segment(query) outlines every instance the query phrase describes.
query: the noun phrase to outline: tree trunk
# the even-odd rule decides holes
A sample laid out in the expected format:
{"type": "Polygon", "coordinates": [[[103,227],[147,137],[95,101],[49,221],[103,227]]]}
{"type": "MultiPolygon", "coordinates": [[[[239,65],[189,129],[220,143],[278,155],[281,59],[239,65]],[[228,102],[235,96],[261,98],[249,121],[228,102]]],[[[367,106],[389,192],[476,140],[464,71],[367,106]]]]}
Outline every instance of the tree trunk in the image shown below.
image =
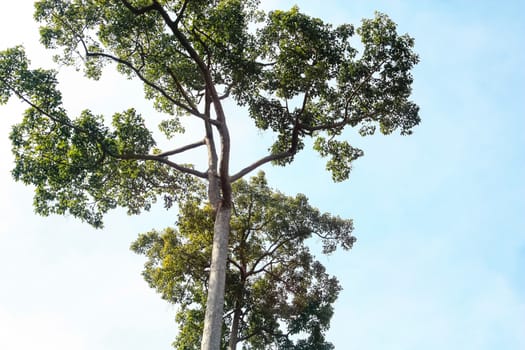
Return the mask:
{"type": "Polygon", "coordinates": [[[230,230],[231,208],[231,185],[229,177],[230,139],[223,109],[209,70],[205,69],[204,77],[206,81],[206,117],[210,118],[210,108],[213,103],[219,125],[218,130],[221,141],[220,160],[218,169],[216,166],[218,159],[213,138],[212,126],[208,118],[205,122],[209,156],[209,190],[210,202],[216,211],[210,273],[206,307],[201,345],[201,350],[220,350],[222,334],[223,313],[225,289],[226,269],[229,248],[228,243],[230,230]],[[216,197],[220,192],[222,198],[216,197]]]}
{"type": "Polygon", "coordinates": [[[228,202],[219,205],[216,216],[214,228],[214,233],[211,265],[207,301],[204,323],[204,327],[201,345],[201,350],[219,350],[222,336],[223,309],[225,288],[226,267],[228,252],[228,239],[230,228],[231,207],[228,202]]]}
{"type": "Polygon", "coordinates": [[[239,325],[241,313],[242,310],[239,308],[237,308],[234,313],[234,317],[233,317],[231,330],[230,334],[229,345],[228,350],[236,350],[236,348],[238,341],[238,337],[239,325]]]}

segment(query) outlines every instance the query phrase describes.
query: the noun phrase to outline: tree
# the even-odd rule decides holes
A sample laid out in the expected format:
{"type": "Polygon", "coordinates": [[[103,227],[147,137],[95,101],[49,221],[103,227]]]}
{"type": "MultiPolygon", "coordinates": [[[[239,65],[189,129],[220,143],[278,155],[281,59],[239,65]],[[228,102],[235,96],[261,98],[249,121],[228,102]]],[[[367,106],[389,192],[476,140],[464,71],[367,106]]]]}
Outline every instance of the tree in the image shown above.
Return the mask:
{"type": "MultiPolygon", "coordinates": [[[[315,260],[305,243],[313,235],[323,242],[323,254],[332,253],[339,246],[348,251],[356,240],[352,235],[353,222],[322,213],[310,206],[305,195],[290,197],[271,190],[267,185],[264,174],[260,173],[249,182],[242,180],[233,184],[233,213],[231,221],[230,244],[226,276],[228,287],[225,294],[224,322],[221,349],[235,350],[240,342],[244,349],[333,349],[332,345],[325,340],[324,333],[328,328],[333,311],[332,305],[336,300],[340,287],[336,278],[328,275],[320,262],[315,260]]],[[[214,212],[204,197],[182,203],[176,228],[167,228],[161,232],[153,231],[141,235],[132,245],[132,250],[147,257],[143,274],[147,282],[161,294],[163,298],[178,305],[177,318],[180,329],[174,345],[177,350],[188,350],[197,349],[202,331],[210,263],[211,244],[213,237],[214,212]]]]}
{"type": "Polygon", "coordinates": [[[41,42],[47,47],[59,51],[55,58],[59,63],[83,67],[87,77],[98,79],[106,64],[115,64],[118,71],[128,78],[137,79],[144,84],[145,95],[166,118],[159,126],[174,148],[160,150],[141,117],[133,108],[114,114],[112,125],[106,125],[104,117],[87,110],[72,118],[63,107],[55,70],[31,69],[22,47],[16,47],[0,52],[0,102],[5,103],[13,94],[29,105],[20,123],[14,126],[11,136],[15,158],[14,179],[36,186],[34,202],[36,212],[43,215],[69,213],[97,227],[101,227],[103,215],[109,210],[122,205],[133,215],[149,209],[158,198],[163,198],[168,207],[175,201],[189,197],[195,189],[195,178],[208,181],[208,201],[215,214],[213,246],[202,349],[218,349],[220,341],[232,199],[232,183],[264,164],[288,165],[305,146],[305,140],[312,139],[315,150],[328,159],[327,167],[336,182],[348,179],[352,161],[363,155],[363,151],[352,146],[344,137],[345,128],[357,127],[362,135],[374,134],[377,126],[384,135],[397,130],[406,135],[419,123],[418,108],[410,99],[412,77],[410,71],[419,59],[412,51],[413,39],[406,35],[397,35],[395,24],[383,13],[363,22],[357,30],[350,24],[334,26],[301,13],[297,7],[265,13],[259,10],[257,0],[42,0],[35,3],[35,19],[41,23],[41,42]],[[274,131],[276,140],[266,156],[233,172],[230,168],[230,133],[223,103],[229,99],[238,104],[260,129],[274,131]],[[202,122],[202,135],[196,135],[193,143],[177,145],[175,135],[184,132],[180,118],[194,118],[202,122]],[[175,159],[181,153],[202,147],[206,151],[207,167],[201,170],[190,164],[182,164],[175,159]],[[358,51],[351,43],[355,33],[360,34],[362,50],[358,51]]]}

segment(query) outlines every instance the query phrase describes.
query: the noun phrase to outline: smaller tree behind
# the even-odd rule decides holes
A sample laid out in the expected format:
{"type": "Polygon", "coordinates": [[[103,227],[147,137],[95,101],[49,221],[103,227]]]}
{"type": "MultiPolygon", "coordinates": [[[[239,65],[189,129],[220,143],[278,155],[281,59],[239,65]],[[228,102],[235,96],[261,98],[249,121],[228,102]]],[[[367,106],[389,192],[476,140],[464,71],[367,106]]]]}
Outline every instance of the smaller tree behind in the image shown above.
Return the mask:
{"type": "MultiPolygon", "coordinates": [[[[332,345],[324,337],[333,313],[333,305],[341,288],[336,278],[327,274],[323,265],[315,259],[305,242],[313,236],[320,238],[325,255],[333,252],[339,246],[346,250],[350,249],[356,239],[351,235],[353,228],[352,221],[321,213],[310,205],[304,195],[289,197],[270,189],[262,172],[248,182],[241,180],[233,185],[234,209],[227,274],[227,285],[224,312],[224,326],[221,348],[235,349],[240,343],[244,349],[333,349],[332,345]]],[[[206,303],[206,293],[209,274],[211,244],[213,237],[213,210],[203,197],[181,205],[177,229],[168,228],[161,232],[153,231],[141,235],[131,246],[132,250],[147,257],[143,275],[150,286],[158,291],[164,299],[178,305],[177,320],[180,329],[174,345],[179,350],[199,349],[206,303]]]]}

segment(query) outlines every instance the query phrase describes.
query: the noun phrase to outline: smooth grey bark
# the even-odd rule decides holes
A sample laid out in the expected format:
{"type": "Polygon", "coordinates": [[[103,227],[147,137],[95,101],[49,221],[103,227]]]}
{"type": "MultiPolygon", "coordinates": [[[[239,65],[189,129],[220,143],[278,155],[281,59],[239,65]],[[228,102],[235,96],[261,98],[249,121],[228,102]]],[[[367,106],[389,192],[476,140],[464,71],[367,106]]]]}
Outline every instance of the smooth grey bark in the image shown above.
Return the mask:
{"type": "Polygon", "coordinates": [[[228,202],[226,205],[219,205],[216,216],[215,222],[210,274],[203,335],[201,345],[201,350],[219,350],[220,348],[223,317],[223,309],[225,289],[226,266],[228,253],[228,239],[230,228],[231,207],[228,202]]]}

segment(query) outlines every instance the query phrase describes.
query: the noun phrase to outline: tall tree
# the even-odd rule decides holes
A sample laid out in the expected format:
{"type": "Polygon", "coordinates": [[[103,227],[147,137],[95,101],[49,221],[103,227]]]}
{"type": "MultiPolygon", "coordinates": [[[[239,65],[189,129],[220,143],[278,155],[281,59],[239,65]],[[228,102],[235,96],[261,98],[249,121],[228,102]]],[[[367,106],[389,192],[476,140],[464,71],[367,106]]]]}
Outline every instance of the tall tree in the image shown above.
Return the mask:
{"type": "Polygon", "coordinates": [[[409,100],[412,80],[410,71],[419,59],[413,52],[413,39],[406,35],[397,35],[395,24],[383,13],[364,21],[356,31],[351,24],[334,26],[301,13],[296,6],[288,11],[261,12],[255,0],[42,0],[36,2],[35,19],[41,23],[41,41],[47,48],[58,49],[57,62],[83,67],[87,77],[98,79],[106,64],[115,64],[119,73],[144,83],[145,95],[166,118],[159,126],[169,140],[183,131],[180,118],[194,118],[202,122],[202,135],[195,135],[195,142],[183,145],[161,150],[141,117],[133,108],[114,114],[112,125],[105,125],[105,117],[86,110],[76,117],[69,116],[62,104],[55,71],[30,68],[23,49],[16,47],[0,52],[0,102],[5,103],[13,94],[29,105],[20,123],[14,126],[11,136],[15,158],[14,178],[36,187],[34,203],[36,212],[43,215],[69,213],[97,227],[101,226],[104,213],[118,206],[126,207],[132,215],[148,209],[159,197],[163,197],[167,206],[193,192],[195,178],[207,180],[209,203],[215,214],[211,266],[202,346],[202,350],[215,350],[219,348],[222,321],[233,182],[266,163],[288,165],[305,145],[305,139],[312,138],[315,151],[328,158],[327,167],[336,182],[348,178],[352,161],[364,154],[342,137],[346,127],[357,127],[362,135],[373,134],[378,126],[383,135],[397,130],[406,135],[419,123],[418,107],[409,100]],[[238,170],[230,170],[230,133],[223,103],[229,99],[246,109],[242,112],[252,118],[257,128],[274,131],[276,138],[267,155],[238,170]],[[190,164],[182,164],[176,160],[179,154],[201,147],[207,151],[207,167],[200,170],[190,164]],[[361,36],[360,52],[350,44],[355,32],[361,36]]]}
{"type": "MultiPolygon", "coordinates": [[[[349,250],[354,242],[352,221],[321,213],[310,205],[304,195],[289,197],[271,190],[267,184],[263,173],[247,182],[242,180],[233,184],[233,212],[231,222],[230,245],[226,277],[228,287],[225,293],[224,322],[221,349],[235,350],[240,343],[243,349],[333,349],[332,345],[325,340],[324,334],[328,327],[333,311],[332,305],[336,300],[340,287],[336,278],[328,275],[320,262],[315,260],[306,244],[307,240],[313,236],[322,241],[324,254],[332,253],[338,246],[349,250]]],[[[147,257],[143,274],[147,282],[161,294],[163,298],[178,305],[176,319],[180,328],[174,346],[180,350],[197,350],[202,333],[210,260],[211,243],[213,238],[213,211],[203,196],[181,204],[177,227],[143,234],[132,244],[132,250],[147,257]]]]}

